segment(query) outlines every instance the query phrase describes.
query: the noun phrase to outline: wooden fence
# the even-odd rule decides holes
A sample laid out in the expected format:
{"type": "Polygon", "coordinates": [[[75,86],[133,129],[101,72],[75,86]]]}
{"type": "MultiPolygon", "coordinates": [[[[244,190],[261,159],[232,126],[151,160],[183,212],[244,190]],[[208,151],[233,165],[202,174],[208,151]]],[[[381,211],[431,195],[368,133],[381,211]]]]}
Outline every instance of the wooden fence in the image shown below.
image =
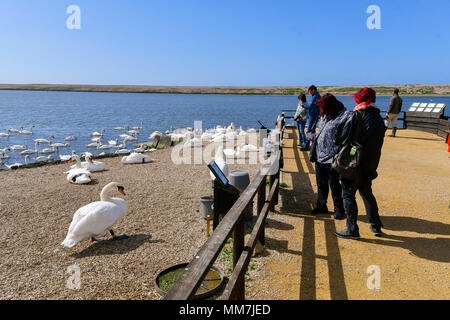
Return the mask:
{"type": "Polygon", "coordinates": [[[265,222],[268,214],[278,202],[280,175],[280,165],[282,161],[281,148],[282,122],[277,123],[277,138],[272,147],[273,149],[269,162],[263,166],[247,188],[240,196],[230,210],[223,218],[212,234],[165,297],[166,300],[188,300],[193,298],[207,273],[213,265],[230,236],[233,238],[233,271],[222,295],[223,300],[245,300],[245,277],[252,254],[258,240],[264,245],[265,231],[265,222]],[[257,219],[251,232],[249,240],[245,244],[245,229],[244,214],[257,195],[257,219]],[[267,188],[267,178],[269,178],[269,188],[267,188]]]}

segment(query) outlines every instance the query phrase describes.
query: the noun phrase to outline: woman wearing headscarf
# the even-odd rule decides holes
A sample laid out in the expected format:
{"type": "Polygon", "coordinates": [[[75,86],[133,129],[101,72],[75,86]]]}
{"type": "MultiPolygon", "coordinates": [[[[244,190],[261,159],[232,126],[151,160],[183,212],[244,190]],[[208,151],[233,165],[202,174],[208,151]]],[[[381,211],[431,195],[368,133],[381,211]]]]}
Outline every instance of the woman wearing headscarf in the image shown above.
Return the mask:
{"type": "Polygon", "coordinates": [[[339,180],[339,174],[332,169],[331,165],[334,157],[338,150],[338,146],[335,144],[338,125],[343,122],[345,118],[349,116],[350,112],[346,111],[344,105],[331,94],[325,94],[317,103],[320,110],[320,114],[319,131],[313,143],[311,150],[311,162],[315,162],[316,177],[318,192],[318,198],[316,208],[312,210],[311,214],[328,213],[327,201],[330,188],[334,204],[334,218],[340,220],[345,219],[344,207],[343,202],[341,186],[339,180]]]}
{"type": "Polygon", "coordinates": [[[377,203],[372,191],[372,181],[378,177],[377,170],[379,164],[386,128],[383,120],[380,114],[380,110],[373,105],[376,101],[376,92],[369,88],[364,88],[354,96],[356,104],[352,116],[338,128],[336,144],[340,145],[350,137],[352,137],[356,134],[358,144],[362,146],[359,174],[355,181],[343,179],[341,179],[345,211],[347,215],[347,220],[346,229],[335,233],[338,237],[349,239],[360,239],[359,229],[357,223],[358,210],[355,195],[358,190],[363,200],[368,218],[370,223],[370,230],[377,236],[381,236],[381,231],[382,223],[380,219],[377,203]]]}

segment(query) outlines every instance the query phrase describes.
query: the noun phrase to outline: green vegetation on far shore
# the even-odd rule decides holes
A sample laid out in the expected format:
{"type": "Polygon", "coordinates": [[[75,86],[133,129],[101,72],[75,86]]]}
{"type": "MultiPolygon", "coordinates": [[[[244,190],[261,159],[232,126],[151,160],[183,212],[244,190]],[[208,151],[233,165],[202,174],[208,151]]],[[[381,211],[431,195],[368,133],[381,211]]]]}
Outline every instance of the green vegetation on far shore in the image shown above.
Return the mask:
{"type": "MultiPolygon", "coordinates": [[[[21,90],[44,91],[61,91],[84,92],[115,92],[119,93],[176,94],[214,94],[247,95],[276,95],[297,96],[307,92],[308,86],[288,87],[279,86],[263,87],[241,87],[213,86],[209,87],[187,86],[143,86],[121,85],[78,85],[36,84],[0,84],[0,90],[21,90]]],[[[380,95],[391,95],[394,88],[399,88],[402,96],[446,96],[450,95],[450,84],[439,84],[437,85],[380,85],[370,86],[380,95]]],[[[331,93],[337,95],[350,95],[355,93],[365,86],[318,86],[320,93],[331,93]]]]}

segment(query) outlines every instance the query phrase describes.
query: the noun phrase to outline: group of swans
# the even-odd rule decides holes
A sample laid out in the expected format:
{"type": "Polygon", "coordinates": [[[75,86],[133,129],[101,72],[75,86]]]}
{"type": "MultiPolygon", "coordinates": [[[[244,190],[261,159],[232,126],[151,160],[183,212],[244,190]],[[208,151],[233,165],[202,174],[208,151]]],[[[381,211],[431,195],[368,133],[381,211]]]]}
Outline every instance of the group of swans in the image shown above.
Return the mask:
{"type": "Polygon", "coordinates": [[[106,164],[102,162],[94,161],[92,159],[92,154],[88,153],[85,153],[85,162],[81,162],[80,157],[73,153],[69,160],[69,163],[75,162],[75,164],[71,166],[70,170],[66,172],[68,181],[73,184],[87,184],[92,181],[91,172],[100,172],[106,170],[106,164]]]}
{"type": "Polygon", "coordinates": [[[22,126],[17,129],[9,129],[5,132],[7,133],[0,133],[0,138],[10,138],[8,137],[12,134],[27,135],[33,135],[33,128],[35,128],[35,126],[31,126],[30,129],[31,130],[24,130],[22,126]]]}
{"type": "MultiPolygon", "coordinates": [[[[187,147],[202,147],[204,142],[219,142],[236,141],[244,137],[250,133],[256,133],[255,129],[251,128],[246,131],[242,129],[242,126],[237,130],[233,122],[227,127],[217,126],[213,129],[207,129],[203,131],[199,129],[188,128],[178,129],[174,131],[167,131],[166,134],[174,144],[183,143],[187,147]]],[[[164,135],[160,132],[156,131],[151,134],[149,138],[155,142],[158,143],[164,135]]]]}
{"type": "Polygon", "coordinates": [[[127,235],[117,236],[112,228],[124,215],[128,208],[127,202],[121,198],[111,198],[109,194],[116,190],[120,193],[125,196],[124,187],[116,182],[112,182],[104,187],[100,195],[100,201],[93,202],[78,209],[73,216],[73,218],[68,230],[67,235],[61,245],[70,249],[83,240],[90,239],[95,242],[105,240],[104,238],[98,239],[95,237],[102,235],[108,230],[114,240],[128,239],[127,235]]]}

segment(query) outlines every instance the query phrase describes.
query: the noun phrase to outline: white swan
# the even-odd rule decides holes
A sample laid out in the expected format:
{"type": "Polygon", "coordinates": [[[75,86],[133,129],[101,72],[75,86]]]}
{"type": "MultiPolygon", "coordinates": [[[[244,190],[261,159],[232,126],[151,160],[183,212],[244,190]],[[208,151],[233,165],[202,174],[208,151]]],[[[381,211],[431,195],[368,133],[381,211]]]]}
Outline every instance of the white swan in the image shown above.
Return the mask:
{"type": "Polygon", "coordinates": [[[69,160],[73,157],[72,156],[76,154],[75,150],[72,150],[72,154],[70,155],[61,155],[59,156],[61,161],[71,161],[69,160]]]}
{"type": "Polygon", "coordinates": [[[111,198],[108,194],[115,190],[116,190],[125,196],[124,188],[114,181],[104,187],[100,195],[100,201],[94,202],[84,206],[76,211],[70,224],[66,238],[61,244],[63,247],[71,248],[81,241],[91,238],[94,241],[98,241],[93,237],[103,234],[107,229],[115,240],[128,238],[126,235],[117,237],[111,228],[121,219],[128,209],[128,204],[124,199],[118,198],[111,198]]]}
{"type": "Polygon", "coordinates": [[[90,135],[93,137],[102,137],[105,131],[105,129],[103,129],[99,132],[92,132],[90,135]]]}
{"type": "Polygon", "coordinates": [[[128,156],[123,157],[121,161],[125,164],[141,164],[154,162],[154,159],[151,158],[145,155],[138,153],[133,153],[128,156]]]}
{"type": "Polygon", "coordinates": [[[7,130],[6,133],[0,133],[0,138],[9,138],[10,134],[10,130],[7,130]]]}
{"type": "Polygon", "coordinates": [[[194,139],[191,139],[184,144],[185,147],[189,147],[198,148],[203,146],[203,143],[201,139],[197,138],[192,138],[194,139]]]}
{"type": "Polygon", "coordinates": [[[50,136],[48,140],[42,138],[38,139],[35,139],[34,142],[38,144],[50,144],[52,139],[53,138],[55,137],[51,136],[50,136]]]}
{"type": "Polygon", "coordinates": [[[140,126],[132,127],[133,130],[142,130],[143,128],[143,121],[140,121],[140,126]]]}
{"type": "Polygon", "coordinates": [[[26,155],[25,158],[25,164],[17,163],[15,163],[11,165],[6,165],[6,168],[7,166],[9,170],[14,169],[16,169],[29,164],[29,155],[26,155]]]}
{"type": "Polygon", "coordinates": [[[256,146],[249,144],[247,145],[242,146],[241,150],[245,152],[258,152],[258,148],[256,146]]]}
{"type": "Polygon", "coordinates": [[[44,154],[51,154],[57,152],[52,148],[44,148],[44,149],[39,152],[39,153],[44,154]]]}
{"type": "Polygon", "coordinates": [[[77,137],[75,136],[69,136],[64,139],[66,141],[73,141],[77,140],[77,137]]]}
{"type": "Polygon", "coordinates": [[[114,130],[118,131],[125,130],[129,130],[129,126],[123,126],[121,127],[115,127],[114,130]]]}
{"type": "Polygon", "coordinates": [[[77,162],[76,163],[75,168],[72,169],[66,172],[67,176],[67,180],[71,183],[76,184],[86,184],[91,182],[91,172],[86,169],[82,168],[80,159],[77,155],[73,155],[69,161],[70,164],[73,161],[77,162]]]}
{"type": "Polygon", "coordinates": [[[1,149],[0,150],[0,159],[6,159],[10,158],[9,154],[6,152],[12,150],[8,147],[7,148],[1,149]]]}
{"type": "Polygon", "coordinates": [[[82,168],[85,169],[86,169],[91,172],[98,172],[105,171],[106,169],[106,164],[103,162],[94,161],[90,158],[93,156],[89,153],[85,153],[85,157],[86,161],[82,163],[81,164],[82,168]]]}
{"type": "MultiPolygon", "coordinates": [[[[229,173],[229,170],[224,151],[222,145],[221,147],[220,145],[216,151],[214,162],[215,161],[218,167],[219,167],[226,177],[228,177],[229,173]]],[[[210,172],[211,179],[214,181],[215,179],[214,173],[210,172]]]]}
{"type": "Polygon", "coordinates": [[[91,148],[91,149],[99,147],[98,146],[98,142],[94,142],[89,144],[88,145],[87,143],[86,148],[91,148]]]}
{"type": "Polygon", "coordinates": [[[9,148],[13,151],[22,151],[27,150],[27,146],[25,145],[14,145],[9,148]]]}
{"type": "Polygon", "coordinates": [[[14,129],[12,128],[8,130],[10,133],[19,133],[19,130],[18,129],[14,129]]]}
{"type": "Polygon", "coordinates": [[[55,144],[50,144],[50,147],[54,148],[58,150],[61,148],[66,148],[70,146],[70,144],[68,143],[53,143],[55,144]]]}
{"type": "Polygon", "coordinates": [[[113,146],[117,146],[119,143],[119,139],[115,139],[117,140],[112,140],[108,141],[108,144],[113,146]]]}
{"type": "Polygon", "coordinates": [[[54,156],[52,155],[47,156],[49,157],[45,156],[40,156],[35,158],[35,162],[43,162],[50,161],[54,160],[54,156]]]}
{"type": "Polygon", "coordinates": [[[33,135],[33,128],[36,126],[31,126],[30,130],[29,131],[25,130],[24,131],[22,126],[21,128],[20,126],[19,131],[18,133],[21,135],[33,135]]]}
{"type": "Polygon", "coordinates": [[[119,147],[115,153],[118,154],[123,155],[132,153],[131,152],[131,150],[125,148],[121,149],[119,147]]]}
{"type": "Polygon", "coordinates": [[[97,149],[100,150],[109,150],[115,147],[115,146],[109,144],[105,145],[101,144],[100,140],[98,143],[97,141],[98,146],[97,144],[97,149]]]}

